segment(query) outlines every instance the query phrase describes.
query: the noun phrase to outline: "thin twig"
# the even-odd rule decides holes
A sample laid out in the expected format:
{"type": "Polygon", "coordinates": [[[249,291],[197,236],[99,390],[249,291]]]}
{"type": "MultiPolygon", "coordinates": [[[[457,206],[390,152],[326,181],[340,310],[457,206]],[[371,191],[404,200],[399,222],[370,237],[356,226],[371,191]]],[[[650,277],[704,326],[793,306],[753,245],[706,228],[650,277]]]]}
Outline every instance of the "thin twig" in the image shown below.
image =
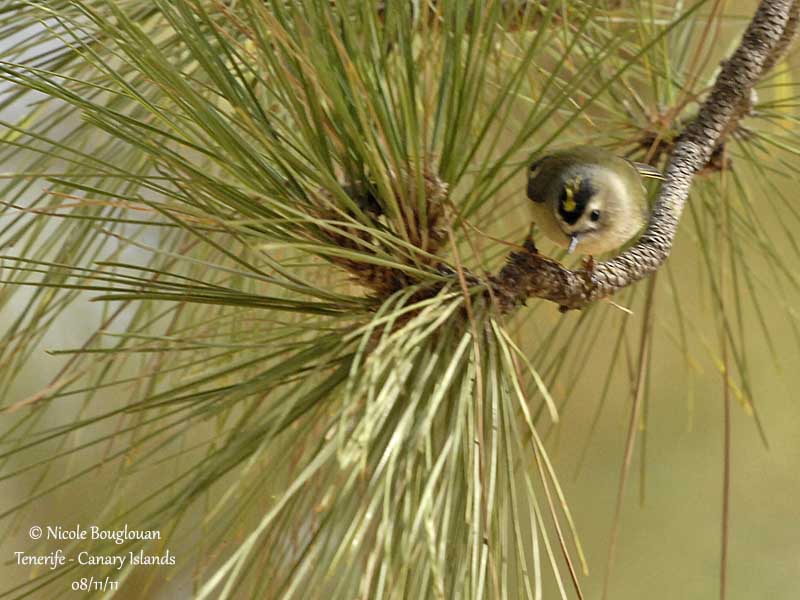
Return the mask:
{"type": "Polygon", "coordinates": [[[729,541],[730,507],[731,468],[731,425],[730,402],[730,386],[728,380],[728,367],[727,344],[723,336],[722,344],[724,367],[723,378],[723,425],[724,429],[723,438],[723,483],[722,496],[720,574],[720,600],[726,600],[726,591],[729,541]]]}
{"type": "Polygon", "coordinates": [[[619,481],[611,534],[609,543],[605,575],[603,584],[602,599],[605,600],[608,596],[610,581],[614,565],[617,544],[621,523],[622,507],[627,483],[633,458],[637,430],[639,426],[649,360],[651,350],[655,295],[655,277],[650,283],[648,290],[645,309],[645,320],[642,327],[639,350],[639,362],[633,392],[633,398],[624,453],[622,468],[619,481]]]}
{"type": "Polygon", "coordinates": [[[725,266],[725,256],[730,247],[725,242],[729,234],[730,220],[729,210],[722,212],[722,234],[719,238],[720,269],[718,274],[719,280],[719,331],[722,359],[723,442],[723,466],[720,550],[719,596],[720,600],[726,600],[729,545],[730,519],[731,452],[730,372],[728,348],[728,340],[726,334],[726,288],[727,270],[725,266]]]}

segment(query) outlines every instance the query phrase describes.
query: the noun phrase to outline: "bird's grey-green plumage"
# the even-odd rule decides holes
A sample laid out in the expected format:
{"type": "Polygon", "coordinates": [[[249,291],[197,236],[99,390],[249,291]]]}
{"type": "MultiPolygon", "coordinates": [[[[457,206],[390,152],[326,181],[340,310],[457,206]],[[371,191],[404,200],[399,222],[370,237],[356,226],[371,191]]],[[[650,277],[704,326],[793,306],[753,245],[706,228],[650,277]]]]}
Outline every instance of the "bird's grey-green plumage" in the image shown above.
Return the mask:
{"type": "Polygon", "coordinates": [[[604,149],[588,146],[578,146],[548,155],[534,162],[529,169],[527,193],[535,222],[545,235],[559,246],[585,254],[600,254],[619,248],[641,230],[646,221],[646,193],[640,171],[646,166],[646,176],[653,177],[659,172],[646,165],[639,166],[604,149]]]}

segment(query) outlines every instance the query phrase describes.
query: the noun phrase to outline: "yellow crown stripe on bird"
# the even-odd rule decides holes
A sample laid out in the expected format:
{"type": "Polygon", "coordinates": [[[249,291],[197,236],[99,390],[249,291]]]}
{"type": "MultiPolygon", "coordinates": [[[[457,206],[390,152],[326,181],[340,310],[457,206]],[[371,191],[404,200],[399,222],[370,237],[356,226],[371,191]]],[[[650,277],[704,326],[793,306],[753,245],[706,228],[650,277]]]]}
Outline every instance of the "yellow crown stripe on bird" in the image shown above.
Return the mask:
{"type": "Polygon", "coordinates": [[[566,198],[563,204],[563,207],[566,212],[575,212],[577,208],[577,204],[575,200],[575,192],[580,189],[582,178],[578,175],[575,179],[568,183],[565,189],[566,198]]]}

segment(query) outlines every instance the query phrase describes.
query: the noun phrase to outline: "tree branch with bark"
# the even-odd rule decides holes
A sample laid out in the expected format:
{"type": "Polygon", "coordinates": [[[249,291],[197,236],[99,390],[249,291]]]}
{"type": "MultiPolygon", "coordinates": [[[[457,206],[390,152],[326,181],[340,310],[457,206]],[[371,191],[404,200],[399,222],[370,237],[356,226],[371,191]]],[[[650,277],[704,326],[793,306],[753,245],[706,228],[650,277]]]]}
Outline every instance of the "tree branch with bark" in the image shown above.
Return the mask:
{"type": "Polygon", "coordinates": [[[617,256],[582,269],[570,270],[559,263],[538,253],[532,238],[524,242],[524,249],[510,254],[505,265],[490,281],[501,311],[509,313],[533,296],[558,303],[564,310],[582,308],[595,301],[609,296],[657,271],[669,257],[678,226],[694,177],[706,164],[716,148],[750,110],[751,94],[754,87],[783,56],[795,37],[800,13],[800,0],[762,0],[738,47],[731,57],[724,62],[714,85],[695,119],[686,126],[669,157],[662,185],[653,207],[647,227],[634,245],[617,256]]]}

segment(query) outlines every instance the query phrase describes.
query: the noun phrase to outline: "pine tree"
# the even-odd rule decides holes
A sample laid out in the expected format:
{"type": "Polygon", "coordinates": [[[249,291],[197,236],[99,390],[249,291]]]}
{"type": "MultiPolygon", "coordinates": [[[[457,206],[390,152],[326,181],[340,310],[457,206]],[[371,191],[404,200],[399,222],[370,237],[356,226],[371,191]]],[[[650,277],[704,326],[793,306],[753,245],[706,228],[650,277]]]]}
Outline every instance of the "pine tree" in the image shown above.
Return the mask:
{"type": "MultiPolygon", "coordinates": [[[[666,327],[691,371],[698,320],[719,334],[707,355],[725,377],[726,405],[732,394],[755,416],[742,304],[762,312],[781,308],[796,332],[796,208],[784,183],[794,174],[800,139],[788,52],[799,5],[788,0],[764,0],[743,40],[744,21],[723,15],[717,3],[685,4],[515,0],[372,2],[349,0],[36,0],[0,3],[2,38],[10,41],[0,64],[3,81],[2,122],[3,203],[0,227],[5,335],[0,345],[4,478],[26,478],[25,497],[2,513],[13,532],[36,504],[76,492],[98,473],[111,474],[110,489],[92,492],[99,525],[161,531],[162,542],[130,541],[124,550],[180,554],[176,571],[44,569],[8,592],[14,597],[52,596],[82,574],[107,575],[152,594],[167,576],[191,575],[189,598],[507,598],[580,597],[588,565],[549,449],[587,364],[607,371],[586,403],[598,417],[608,397],[633,398],[619,503],[646,408],[654,331],[666,327]],[[654,208],[648,232],[620,257],[585,268],[529,232],[524,173],[537,155],[583,142],[664,169],[666,180],[649,184],[654,208]],[[690,285],[667,263],[679,222],[679,241],[707,273],[690,285]],[[46,336],[77,313],[89,321],[79,345],[53,349],[46,336]],[[30,364],[45,347],[57,368],[30,388],[30,364]],[[683,299],[700,288],[712,310],[696,314],[683,299]],[[791,250],[762,223],[777,216],[791,250]]],[[[120,553],[111,540],[92,551],[120,553]]]]}

